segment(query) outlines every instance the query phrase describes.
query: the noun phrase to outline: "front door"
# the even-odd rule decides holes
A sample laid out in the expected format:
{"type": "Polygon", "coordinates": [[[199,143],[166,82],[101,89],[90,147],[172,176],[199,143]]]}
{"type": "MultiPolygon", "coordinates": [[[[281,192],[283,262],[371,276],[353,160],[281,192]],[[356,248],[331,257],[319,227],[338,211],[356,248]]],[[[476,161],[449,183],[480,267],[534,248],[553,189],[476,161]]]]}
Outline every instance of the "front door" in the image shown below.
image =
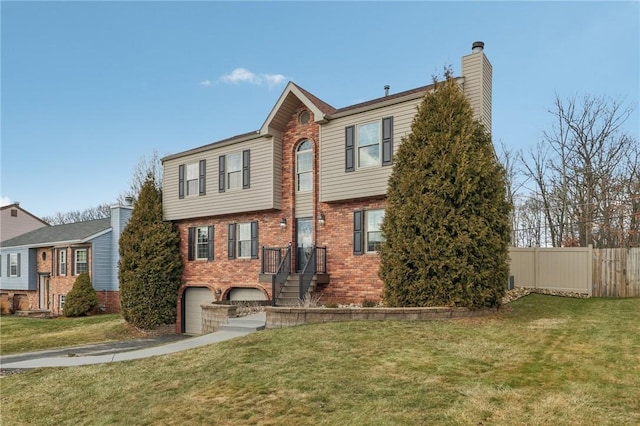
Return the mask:
{"type": "Polygon", "coordinates": [[[45,275],[40,275],[39,292],[39,309],[49,309],[49,276],[45,275]]]}
{"type": "Polygon", "coordinates": [[[297,242],[296,263],[296,269],[299,273],[304,267],[308,258],[310,257],[313,244],[313,223],[312,218],[300,218],[296,220],[296,238],[297,242]]]}

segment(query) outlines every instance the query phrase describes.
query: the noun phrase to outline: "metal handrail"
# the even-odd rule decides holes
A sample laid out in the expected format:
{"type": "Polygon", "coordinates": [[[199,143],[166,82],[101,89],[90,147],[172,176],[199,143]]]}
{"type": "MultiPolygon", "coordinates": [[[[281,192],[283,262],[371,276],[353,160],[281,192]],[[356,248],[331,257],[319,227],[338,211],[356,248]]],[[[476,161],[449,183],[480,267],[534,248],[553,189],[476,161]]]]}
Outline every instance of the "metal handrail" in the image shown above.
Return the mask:
{"type": "Polygon", "coordinates": [[[317,262],[316,247],[312,246],[311,253],[304,266],[299,276],[299,296],[300,300],[303,300],[310,286],[312,280],[317,271],[317,262]]]}
{"type": "MultiPolygon", "coordinates": [[[[289,246],[285,248],[285,255],[281,258],[276,271],[271,277],[272,285],[272,306],[276,306],[277,300],[288,277],[291,272],[291,243],[289,246]],[[279,287],[276,289],[277,285],[279,287]]],[[[280,249],[278,249],[278,253],[282,253],[280,249]]]]}

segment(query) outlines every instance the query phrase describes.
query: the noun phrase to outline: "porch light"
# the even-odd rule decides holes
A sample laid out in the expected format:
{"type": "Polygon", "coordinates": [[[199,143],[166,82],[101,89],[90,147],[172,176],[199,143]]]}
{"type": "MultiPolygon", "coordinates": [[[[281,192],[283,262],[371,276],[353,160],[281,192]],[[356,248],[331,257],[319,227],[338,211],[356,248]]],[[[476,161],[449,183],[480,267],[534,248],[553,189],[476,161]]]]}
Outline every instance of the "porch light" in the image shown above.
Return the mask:
{"type": "Polygon", "coordinates": [[[280,222],[280,227],[283,231],[286,227],[286,219],[287,218],[283,217],[280,222]]]}
{"type": "Polygon", "coordinates": [[[325,224],[325,215],[322,213],[321,212],[318,218],[318,222],[320,226],[324,226],[325,224]]]}

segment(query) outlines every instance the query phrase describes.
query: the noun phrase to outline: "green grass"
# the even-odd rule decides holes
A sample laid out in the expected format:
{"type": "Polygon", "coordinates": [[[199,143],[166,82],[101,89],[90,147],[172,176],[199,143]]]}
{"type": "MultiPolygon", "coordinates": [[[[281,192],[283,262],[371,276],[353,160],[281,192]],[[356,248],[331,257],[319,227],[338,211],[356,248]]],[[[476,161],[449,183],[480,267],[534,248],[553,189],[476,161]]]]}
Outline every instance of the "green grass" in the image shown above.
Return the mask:
{"type": "Polygon", "coordinates": [[[300,425],[527,425],[640,424],[640,299],[572,299],[532,295],[513,303],[511,311],[495,317],[447,321],[330,323],[259,332],[237,339],[181,353],[142,360],[94,366],[33,370],[1,379],[2,425],[99,425],[124,424],[147,425],[217,424],[300,425]]]}
{"type": "Polygon", "coordinates": [[[120,314],[111,314],[74,318],[61,317],[53,319],[44,319],[2,316],[0,320],[0,354],[4,355],[11,354],[101,342],[127,339],[135,337],[135,333],[129,328],[120,314]]]}

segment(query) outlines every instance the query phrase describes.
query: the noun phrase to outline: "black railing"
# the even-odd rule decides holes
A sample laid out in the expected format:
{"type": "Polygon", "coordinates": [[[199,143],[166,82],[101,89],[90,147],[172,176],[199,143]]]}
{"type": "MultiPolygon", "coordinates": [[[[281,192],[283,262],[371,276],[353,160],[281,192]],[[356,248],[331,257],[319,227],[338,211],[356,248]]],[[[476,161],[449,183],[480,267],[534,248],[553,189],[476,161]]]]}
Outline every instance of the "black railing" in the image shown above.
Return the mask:
{"type": "Polygon", "coordinates": [[[288,247],[262,247],[261,270],[261,274],[275,274],[277,271],[282,261],[282,258],[286,255],[287,251],[291,251],[291,243],[288,247]]]}
{"type": "Polygon", "coordinates": [[[326,246],[322,247],[315,247],[316,257],[316,273],[326,274],[327,272],[326,246]]]}
{"type": "Polygon", "coordinates": [[[277,300],[288,277],[291,272],[291,244],[287,248],[278,248],[276,249],[263,247],[263,273],[271,273],[269,272],[265,272],[265,253],[269,253],[269,255],[273,255],[278,261],[278,263],[271,278],[272,286],[272,306],[276,306],[277,300]]]}
{"type": "MultiPolygon", "coordinates": [[[[299,275],[299,297],[301,301],[302,301],[307,293],[312,281],[313,277],[318,271],[318,258],[317,253],[318,247],[313,246],[310,254],[304,266],[299,275]]],[[[323,261],[326,270],[326,257],[324,255],[325,251],[322,257],[325,257],[325,260],[323,261]]]]}

